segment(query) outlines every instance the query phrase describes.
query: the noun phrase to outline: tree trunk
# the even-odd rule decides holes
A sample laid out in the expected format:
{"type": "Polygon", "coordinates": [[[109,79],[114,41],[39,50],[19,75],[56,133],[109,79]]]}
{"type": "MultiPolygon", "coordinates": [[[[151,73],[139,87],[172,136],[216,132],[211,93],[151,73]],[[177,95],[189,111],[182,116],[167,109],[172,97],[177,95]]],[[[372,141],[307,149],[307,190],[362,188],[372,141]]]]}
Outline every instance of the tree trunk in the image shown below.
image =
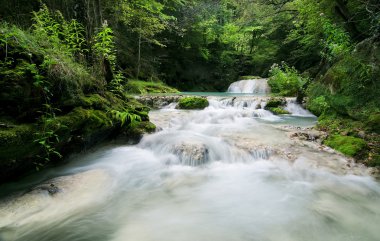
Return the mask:
{"type": "Polygon", "coordinates": [[[141,35],[142,28],[141,30],[142,23],[140,19],[139,28],[140,32],[139,30],[138,48],[138,52],[137,69],[136,78],[138,79],[140,74],[141,62],[141,54],[142,34],[141,35]]]}
{"type": "Polygon", "coordinates": [[[252,36],[250,48],[250,52],[248,53],[252,54],[254,46],[255,32],[256,31],[252,31],[252,36]]]}
{"type": "Polygon", "coordinates": [[[346,5],[348,3],[344,0],[336,0],[336,4],[335,9],[336,13],[345,21],[346,25],[346,29],[354,40],[359,41],[364,40],[367,36],[363,33],[362,33],[357,29],[356,25],[352,20],[352,16],[349,11],[349,10],[346,5]]]}

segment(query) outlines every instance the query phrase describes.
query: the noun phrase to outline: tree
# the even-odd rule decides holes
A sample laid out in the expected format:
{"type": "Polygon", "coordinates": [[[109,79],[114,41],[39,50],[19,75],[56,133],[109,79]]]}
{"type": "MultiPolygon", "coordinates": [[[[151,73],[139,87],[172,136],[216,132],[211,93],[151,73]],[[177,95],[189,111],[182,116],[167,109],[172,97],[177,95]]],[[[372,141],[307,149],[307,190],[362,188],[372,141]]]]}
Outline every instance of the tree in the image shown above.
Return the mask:
{"type": "Polygon", "coordinates": [[[155,0],[122,0],[115,10],[120,14],[119,19],[128,27],[131,32],[136,33],[138,37],[137,41],[138,49],[137,59],[136,78],[140,77],[142,43],[147,43],[154,44],[161,47],[165,46],[155,36],[170,27],[171,22],[172,22],[176,19],[165,12],[170,4],[181,4],[180,0],[157,1],[155,0]]]}

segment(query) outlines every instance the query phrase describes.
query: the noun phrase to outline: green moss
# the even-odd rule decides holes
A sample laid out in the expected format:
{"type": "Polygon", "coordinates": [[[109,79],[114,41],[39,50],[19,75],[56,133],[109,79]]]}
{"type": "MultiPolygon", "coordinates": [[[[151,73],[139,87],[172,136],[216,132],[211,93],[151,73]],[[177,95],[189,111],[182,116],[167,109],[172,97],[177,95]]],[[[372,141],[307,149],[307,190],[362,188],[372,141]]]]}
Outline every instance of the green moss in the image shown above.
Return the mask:
{"type": "Polygon", "coordinates": [[[174,88],[170,87],[165,84],[161,82],[150,82],[135,80],[128,80],[128,81],[125,87],[127,92],[129,93],[138,94],[159,93],[179,93],[179,91],[174,88]]]}
{"type": "Polygon", "coordinates": [[[278,107],[271,107],[266,110],[268,110],[272,112],[273,114],[278,115],[286,114],[290,114],[291,113],[287,111],[282,108],[278,107]]]}
{"type": "Polygon", "coordinates": [[[84,135],[84,137],[90,136],[94,133],[112,128],[114,125],[112,118],[105,112],[100,110],[88,109],[84,109],[81,107],[77,107],[71,112],[66,115],[57,117],[51,120],[48,124],[47,128],[54,131],[61,137],[62,141],[71,137],[72,133],[75,133],[79,135],[84,135]]]}
{"type": "Polygon", "coordinates": [[[93,95],[81,96],[80,97],[80,106],[87,108],[100,109],[106,109],[109,105],[110,107],[110,102],[104,97],[103,97],[98,94],[91,94],[93,95]]]}
{"type": "Polygon", "coordinates": [[[360,121],[356,121],[350,118],[341,116],[335,113],[325,113],[319,117],[318,120],[318,128],[333,134],[340,134],[345,133],[349,135],[355,136],[357,135],[359,131],[363,131],[365,127],[364,123],[360,121]]]}
{"type": "Polygon", "coordinates": [[[23,157],[27,156],[31,156],[37,154],[40,148],[33,142],[35,130],[35,127],[32,125],[28,125],[24,124],[22,125],[12,125],[9,127],[0,129],[0,151],[1,161],[9,161],[16,160],[23,157]]]}
{"type": "Polygon", "coordinates": [[[257,79],[261,79],[261,77],[259,76],[241,76],[240,75],[239,80],[246,80],[257,79]]]}
{"type": "Polygon", "coordinates": [[[138,135],[142,135],[146,133],[151,133],[155,131],[156,130],[156,126],[152,123],[148,121],[144,121],[142,122],[141,122],[136,125],[132,126],[127,130],[129,134],[138,135]]]}
{"type": "Polygon", "coordinates": [[[193,96],[194,97],[184,97],[180,99],[176,108],[181,109],[202,109],[206,108],[209,104],[208,100],[206,98],[193,96]]]}
{"type": "Polygon", "coordinates": [[[342,153],[348,156],[349,156],[353,157],[358,155],[359,153],[367,148],[367,145],[365,141],[359,138],[354,137],[350,136],[335,135],[332,135],[323,143],[342,153]]]}

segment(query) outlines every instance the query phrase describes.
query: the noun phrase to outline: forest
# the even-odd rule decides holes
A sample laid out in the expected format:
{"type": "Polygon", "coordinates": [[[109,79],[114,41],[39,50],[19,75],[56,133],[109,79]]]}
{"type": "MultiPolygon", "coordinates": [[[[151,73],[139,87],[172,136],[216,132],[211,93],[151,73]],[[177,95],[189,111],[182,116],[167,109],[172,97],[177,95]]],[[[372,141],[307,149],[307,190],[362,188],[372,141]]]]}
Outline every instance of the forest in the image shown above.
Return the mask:
{"type": "Polygon", "coordinates": [[[318,128],[329,133],[326,144],[370,166],[379,166],[380,86],[380,3],[376,0],[128,0],[67,0],[57,1],[1,0],[0,11],[0,38],[1,124],[0,129],[1,181],[16,177],[33,169],[39,169],[50,163],[64,158],[65,154],[84,149],[115,135],[122,133],[130,139],[155,128],[149,121],[148,108],[134,99],[131,95],[145,93],[164,93],[188,91],[223,92],[233,82],[244,76],[257,76],[268,78],[273,94],[277,96],[293,96],[319,118],[318,128]]]}

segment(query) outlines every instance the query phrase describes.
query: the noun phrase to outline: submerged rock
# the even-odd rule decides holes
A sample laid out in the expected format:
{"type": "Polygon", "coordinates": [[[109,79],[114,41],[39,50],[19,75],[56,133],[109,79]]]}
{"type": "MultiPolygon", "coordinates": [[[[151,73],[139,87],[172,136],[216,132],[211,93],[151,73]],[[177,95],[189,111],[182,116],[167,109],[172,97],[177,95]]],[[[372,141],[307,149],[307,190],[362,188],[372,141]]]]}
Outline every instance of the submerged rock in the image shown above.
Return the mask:
{"type": "MultiPolygon", "coordinates": [[[[92,170],[79,173],[73,175],[54,178],[36,186],[27,192],[14,195],[0,201],[0,227],[11,231],[12,229],[23,230],[31,229],[29,225],[33,225],[33,228],[44,228],[38,223],[51,222],[58,222],[71,214],[81,212],[85,212],[85,210],[97,205],[99,201],[103,198],[108,191],[108,187],[109,177],[107,173],[101,170],[92,170]],[[56,215],[59,213],[65,215],[56,215]]],[[[1,240],[6,237],[0,236],[1,240]]]]}
{"type": "Polygon", "coordinates": [[[51,183],[50,185],[48,184],[43,184],[39,186],[38,186],[32,190],[36,190],[47,191],[50,195],[54,195],[61,191],[61,189],[57,186],[55,184],[51,183]]]}
{"type": "Polygon", "coordinates": [[[292,133],[290,136],[292,138],[297,138],[304,141],[309,141],[316,142],[320,144],[326,139],[327,135],[327,133],[315,130],[303,130],[305,131],[300,131],[292,133]]]}
{"type": "Polygon", "coordinates": [[[174,154],[178,156],[182,164],[187,165],[194,166],[198,166],[207,163],[209,159],[209,151],[205,144],[201,143],[191,142],[184,142],[174,146],[174,154]]]}

